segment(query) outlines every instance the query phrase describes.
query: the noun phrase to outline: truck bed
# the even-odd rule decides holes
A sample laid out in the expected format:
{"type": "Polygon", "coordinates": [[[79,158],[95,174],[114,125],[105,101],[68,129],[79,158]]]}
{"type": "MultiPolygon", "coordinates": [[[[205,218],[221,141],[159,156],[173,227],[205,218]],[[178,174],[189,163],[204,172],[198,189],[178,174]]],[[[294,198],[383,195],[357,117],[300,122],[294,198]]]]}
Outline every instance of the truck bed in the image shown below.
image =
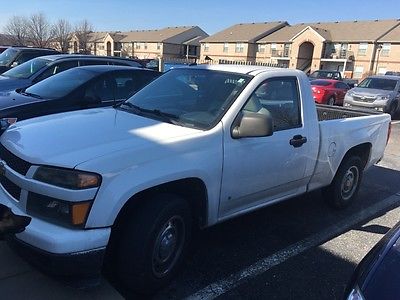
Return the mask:
{"type": "Polygon", "coordinates": [[[347,108],[330,106],[326,105],[321,105],[317,104],[318,121],[322,121],[340,119],[351,118],[372,115],[381,114],[381,113],[373,111],[368,111],[356,110],[347,108]]]}

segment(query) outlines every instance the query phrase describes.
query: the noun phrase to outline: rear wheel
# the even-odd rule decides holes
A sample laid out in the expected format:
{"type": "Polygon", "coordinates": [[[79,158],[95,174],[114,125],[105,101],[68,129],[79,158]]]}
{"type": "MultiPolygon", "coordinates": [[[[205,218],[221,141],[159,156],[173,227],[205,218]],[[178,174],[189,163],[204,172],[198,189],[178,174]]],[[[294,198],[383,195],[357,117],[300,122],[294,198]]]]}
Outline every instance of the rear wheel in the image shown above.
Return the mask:
{"type": "Polygon", "coordinates": [[[332,96],[328,99],[327,104],[332,106],[335,105],[335,98],[332,96]]]}
{"type": "Polygon", "coordinates": [[[322,191],[325,199],[329,205],[335,208],[339,209],[344,208],[351,204],[357,196],[361,181],[363,173],[362,162],[360,157],[356,156],[350,156],[344,160],[340,166],[331,184],[322,191]]]}
{"type": "Polygon", "coordinates": [[[175,273],[181,263],[189,241],[191,228],[191,219],[189,207],[186,201],[176,195],[168,194],[159,194],[150,199],[146,199],[144,205],[126,222],[121,234],[119,245],[117,252],[117,273],[123,285],[128,289],[137,292],[146,294],[154,292],[168,283],[175,273]]]}

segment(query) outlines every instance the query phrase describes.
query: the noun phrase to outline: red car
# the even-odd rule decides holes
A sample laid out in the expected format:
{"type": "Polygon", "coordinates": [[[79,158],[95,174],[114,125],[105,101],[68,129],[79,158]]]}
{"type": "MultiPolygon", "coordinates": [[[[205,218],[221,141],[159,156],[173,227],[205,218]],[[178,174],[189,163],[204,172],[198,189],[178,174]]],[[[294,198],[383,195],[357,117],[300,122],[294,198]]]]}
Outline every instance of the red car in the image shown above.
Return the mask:
{"type": "Polygon", "coordinates": [[[320,104],[337,105],[343,105],[344,97],[346,93],[350,88],[347,84],[341,81],[336,80],[324,79],[317,79],[319,80],[314,80],[310,82],[312,86],[313,97],[315,102],[320,104]]]}

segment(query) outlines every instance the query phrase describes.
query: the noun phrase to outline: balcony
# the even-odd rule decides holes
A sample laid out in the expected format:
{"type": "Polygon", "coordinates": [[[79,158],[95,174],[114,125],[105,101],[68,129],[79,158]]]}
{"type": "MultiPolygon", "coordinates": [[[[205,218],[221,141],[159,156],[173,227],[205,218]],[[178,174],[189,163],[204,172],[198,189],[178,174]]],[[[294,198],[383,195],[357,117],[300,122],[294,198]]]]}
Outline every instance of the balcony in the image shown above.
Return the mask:
{"type": "Polygon", "coordinates": [[[271,50],[271,58],[280,59],[290,59],[289,55],[290,53],[289,49],[284,49],[286,50],[271,50]]]}
{"type": "Polygon", "coordinates": [[[344,50],[340,50],[340,51],[329,53],[325,53],[325,54],[322,59],[323,60],[341,60],[341,61],[345,60],[350,61],[354,60],[354,52],[352,51],[344,50]]]}

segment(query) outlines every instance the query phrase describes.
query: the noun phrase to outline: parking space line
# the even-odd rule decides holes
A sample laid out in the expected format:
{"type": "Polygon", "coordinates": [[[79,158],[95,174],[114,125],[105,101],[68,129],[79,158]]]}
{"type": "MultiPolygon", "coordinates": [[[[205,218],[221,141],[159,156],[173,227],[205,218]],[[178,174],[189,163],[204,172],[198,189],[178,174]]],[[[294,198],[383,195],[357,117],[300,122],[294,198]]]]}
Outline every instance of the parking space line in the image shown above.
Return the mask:
{"type": "Polygon", "coordinates": [[[224,294],[240,285],[245,281],[255,277],[282,263],[291,258],[296,256],[329,240],[343,233],[359,223],[371,217],[385,209],[397,203],[400,204],[400,191],[371,206],[366,209],[361,211],[356,214],[344,219],[337,223],[318,233],[289,246],[288,247],[269,256],[261,259],[255,263],[237,272],[232,274],[225,278],[211,284],[186,298],[190,300],[207,299],[213,299],[224,294]]]}

